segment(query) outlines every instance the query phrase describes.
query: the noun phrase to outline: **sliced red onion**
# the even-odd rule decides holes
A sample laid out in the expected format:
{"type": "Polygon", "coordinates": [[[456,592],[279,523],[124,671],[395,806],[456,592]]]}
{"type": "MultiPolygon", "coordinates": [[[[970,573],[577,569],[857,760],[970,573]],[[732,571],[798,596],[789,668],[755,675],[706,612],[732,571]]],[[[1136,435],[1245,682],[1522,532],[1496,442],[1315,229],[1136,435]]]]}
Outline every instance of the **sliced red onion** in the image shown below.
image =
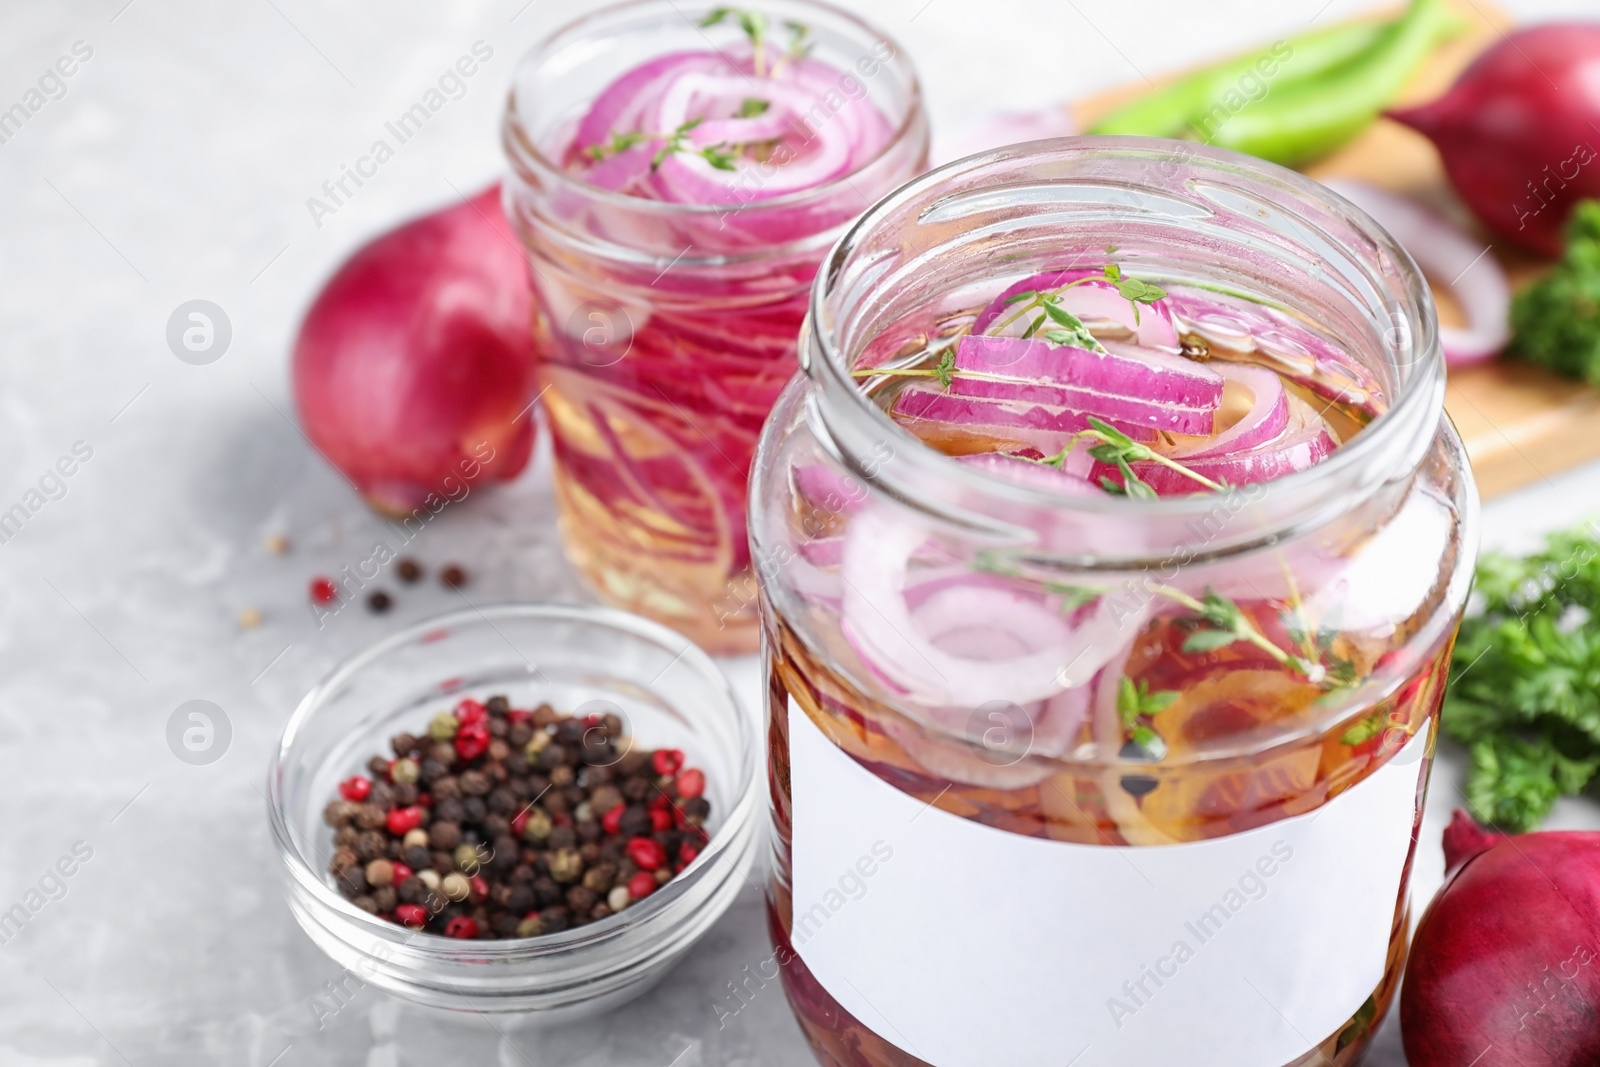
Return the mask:
{"type": "Polygon", "coordinates": [[[857,479],[826,463],[818,462],[794,466],[791,473],[795,490],[813,507],[831,514],[848,515],[858,509],[867,499],[867,487],[857,479]]]}
{"type": "MultiPolygon", "coordinates": [[[[1060,295],[1060,306],[1080,319],[1102,341],[1115,332],[1144,346],[1177,352],[1178,340],[1167,304],[1162,300],[1135,308],[1098,269],[1069,269],[1032,275],[1010,286],[980,312],[973,326],[973,334],[988,332],[991,324],[1009,319],[1019,311],[1022,303],[1008,304],[1010,298],[1024,292],[1054,290],[1073,282],[1080,282],[1060,295]]],[[[1005,334],[1020,334],[1038,313],[1020,315],[1006,327],[1005,334]]]]}
{"type": "Polygon", "coordinates": [[[613,132],[624,133],[639,130],[647,109],[653,104],[664,84],[672,77],[691,71],[733,71],[733,66],[715,52],[686,51],[660,56],[628,71],[603,90],[579,122],[571,147],[573,152],[607,144],[613,132]]]}
{"type": "Polygon", "coordinates": [[[1084,463],[1078,471],[1069,466],[1065,469],[1002,453],[981,453],[960,457],[963,464],[1000,479],[1010,481],[1033,488],[1076,495],[1098,495],[1101,491],[1084,480],[1089,465],[1084,463]]]}
{"type": "Polygon", "coordinates": [[[1175,289],[1165,298],[1180,334],[1196,336],[1212,348],[1240,356],[1258,354],[1282,366],[1289,377],[1324,397],[1350,403],[1376,416],[1383,391],[1370,370],[1347,352],[1325,340],[1281,309],[1255,304],[1243,308],[1218,295],[1175,289]]]}
{"type": "MultiPolygon", "coordinates": [[[[870,98],[847,99],[839,91],[842,71],[818,60],[781,58],[770,50],[759,76],[749,54],[735,61],[715,52],[670,54],[633,68],[606,88],[580,121],[566,156],[570,165],[609,188],[679,203],[739,205],[788,195],[828,184],[858,169],[881,152],[895,131],[870,98]],[[647,139],[638,149],[655,164],[641,179],[634,159],[625,167],[590,161],[584,150],[609,144],[613,135],[644,134],[647,139]],[[667,136],[695,122],[685,135],[686,148],[654,161],[667,136]],[[728,145],[731,169],[715,166],[697,150],[728,145]],[[758,98],[768,106],[758,115],[739,117],[744,101],[758,98]],[[771,145],[765,157],[743,152],[742,145],[771,145]]],[[[809,208],[797,208],[788,228],[800,232],[807,230],[809,208]]],[[[763,232],[746,236],[772,239],[783,234],[763,232]]],[[[829,215],[814,230],[839,223],[829,215]]]]}
{"type": "Polygon", "coordinates": [[[1252,399],[1251,408],[1233,425],[1200,443],[1175,450],[1171,454],[1174,459],[1182,459],[1186,464],[1193,460],[1251,450],[1268,443],[1283,433],[1289,421],[1289,406],[1287,393],[1280,378],[1272,372],[1260,367],[1219,362],[1211,364],[1212,368],[1228,382],[1234,383],[1248,391],[1252,399]]]}
{"type": "Polygon", "coordinates": [[[1454,367],[1467,366],[1498,354],[1509,339],[1511,288],[1505,272],[1483,244],[1436,213],[1407,198],[1365,182],[1337,178],[1323,183],[1368,213],[1404,247],[1432,279],[1450,289],[1469,320],[1465,328],[1441,327],[1441,339],[1447,363],[1454,367]]]}
{"type": "MultiPolygon", "coordinates": [[[[1188,470],[1214,481],[1235,487],[1268,481],[1306,469],[1322,460],[1335,449],[1336,443],[1323,420],[1299,397],[1289,397],[1289,420],[1280,434],[1252,449],[1202,458],[1187,458],[1181,461],[1188,470]]],[[[1161,495],[1181,495],[1209,491],[1203,484],[1180,472],[1154,462],[1136,462],[1131,465],[1135,473],[1161,495]]],[[[1120,483],[1121,475],[1113,468],[1100,464],[1094,470],[1095,479],[1104,476],[1120,483]]]]}
{"type": "MultiPolygon", "coordinates": [[[[923,419],[961,426],[982,433],[1008,427],[1060,434],[1071,434],[1089,428],[1088,415],[1082,411],[1010,401],[958,395],[945,392],[942,387],[913,384],[905,387],[895,401],[891,414],[903,419],[923,419]]],[[[1131,426],[1125,429],[1134,438],[1147,439],[1153,437],[1152,430],[1131,426]]]]}
{"type": "Polygon", "coordinates": [[[976,708],[998,700],[1025,706],[1087,683],[1101,664],[1125,642],[1126,617],[1117,625],[1116,606],[1108,597],[1099,598],[1068,618],[1056,604],[1021,583],[1008,586],[993,575],[973,573],[920,598],[914,610],[909,599],[918,584],[910,572],[911,558],[931,535],[927,526],[890,505],[874,503],[852,517],[843,554],[844,601],[840,628],[865,664],[908,699],[934,707],[976,708]]]}
{"type": "Polygon", "coordinates": [[[1177,356],[1111,341],[1104,353],[1035,339],[973,335],[963,336],[957,346],[956,369],[1060,383],[1119,396],[1214,410],[1221,403],[1224,381],[1219,374],[1205,366],[1177,356]]]}

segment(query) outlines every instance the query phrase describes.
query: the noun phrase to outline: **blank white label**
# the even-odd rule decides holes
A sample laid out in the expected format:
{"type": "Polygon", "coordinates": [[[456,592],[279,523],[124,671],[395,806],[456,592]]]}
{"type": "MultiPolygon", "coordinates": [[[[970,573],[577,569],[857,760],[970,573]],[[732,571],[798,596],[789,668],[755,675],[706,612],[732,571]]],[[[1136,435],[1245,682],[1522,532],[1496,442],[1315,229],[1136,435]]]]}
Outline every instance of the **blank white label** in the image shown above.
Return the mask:
{"type": "Polygon", "coordinates": [[[1092,846],[1019,836],[949,814],[895,789],[836,748],[791,699],[789,710],[793,832],[794,944],[808,968],[841,1006],[886,1040],[937,1067],[992,1065],[1097,1067],[1181,1063],[1189,1067],[1283,1067],[1345,1024],[1382,979],[1411,834],[1427,727],[1384,767],[1315,812],[1220,839],[1158,847],[1092,846]]]}

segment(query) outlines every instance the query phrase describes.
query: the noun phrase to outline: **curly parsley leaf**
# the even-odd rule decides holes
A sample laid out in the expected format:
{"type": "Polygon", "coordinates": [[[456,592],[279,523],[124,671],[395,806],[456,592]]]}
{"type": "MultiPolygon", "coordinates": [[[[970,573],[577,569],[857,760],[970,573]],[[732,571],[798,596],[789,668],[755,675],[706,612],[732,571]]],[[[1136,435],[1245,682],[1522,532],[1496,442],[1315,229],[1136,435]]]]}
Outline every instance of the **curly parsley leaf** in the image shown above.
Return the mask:
{"type": "Polygon", "coordinates": [[[1466,745],[1472,760],[1466,792],[1473,814],[1481,821],[1513,832],[1534,829],[1559,797],[1582,792],[1600,770],[1600,629],[1586,623],[1600,602],[1600,546],[1590,529],[1578,529],[1550,535],[1542,551],[1520,558],[1498,553],[1487,553],[1478,564],[1476,598],[1482,605],[1464,620],[1454,652],[1442,723],[1446,735],[1466,745]]]}

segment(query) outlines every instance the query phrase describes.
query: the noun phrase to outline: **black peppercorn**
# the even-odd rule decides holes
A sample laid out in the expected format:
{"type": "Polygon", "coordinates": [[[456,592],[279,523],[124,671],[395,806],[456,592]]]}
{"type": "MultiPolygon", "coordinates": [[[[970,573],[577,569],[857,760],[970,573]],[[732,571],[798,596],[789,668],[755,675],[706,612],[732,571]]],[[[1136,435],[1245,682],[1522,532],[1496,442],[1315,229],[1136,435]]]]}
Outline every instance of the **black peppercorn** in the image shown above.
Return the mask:
{"type": "Polygon", "coordinates": [[[368,760],[366,768],[370,776],[376,779],[386,778],[388,774],[389,760],[381,755],[375,755],[368,760]]]}
{"type": "Polygon", "coordinates": [[[710,803],[704,796],[690,798],[681,802],[679,806],[684,813],[686,818],[702,820],[709,815],[710,803]]]}
{"type": "Polygon", "coordinates": [[[503,814],[491,812],[485,815],[482,825],[485,836],[490,839],[509,834],[510,824],[509,819],[503,814]]]}
{"type": "Polygon", "coordinates": [[[507,731],[506,738],[510,745],[516,749],[523,749],[532,737],[534,732],[533,725],[525,721],[510,724],[507,731]]]}
{"type": "Polygon", "coordinates": [[[421,761],[419,771],[419,778],[422,783],[431,786],[448,775],[448,769],[444,764],[430,756],[421,761]]]}
{"type": "Polygon", "coordinates": [[[655,790],[653,785],[648,779],[637,775],[626,778],[621,784],[621,793],[628,800],[635,803],[646,800],[654,794],[655,790]]]}
{"type": "Polygon", "coordinates": [[[419,794],[418,787],[412,783],[401,783],[394,786],[393,799],[393,806],[400,807],[408,807],[416,804],[419,794]]]}
{"type": "Polygon", "coordinates": [[[586,916],[600,900],[600,895],[580,884],[569,889],[565,896],[566,903],[574,912],[586,916]]]}
{"type": "Polygon", "coordinates": [[[491,788],[488,776],[480,770],[469,770],[462,773],[459,777],[460,786],[463,793],[469,796],[482,796],[487,794],[491,788]]]}
{"type": "Polygon", "coordinates": [[[560,905],[553,905],[543,909],[539,916],[543,923],[547,932],[558,932],[569,928],[571,924],[570,914],[566,908],[560,905]]]}
{"type": "Polygon", "coordinates": [[[621,835],[626,838],[650,834],[653,825],[648,809],[640,804],[632,804],[625,809],[618,825],[621,835]]]}
{"type": "Polygon", "coordinates": [[[541,908],[547,907],[556,903],[562,898],[562,891],[558,883],[548,876],[537,877],[531,887],[534,894],[536,905],[541,908]]]}
{"type": "Polygon", "coordinates": [[[351,865],[336,872],[336,883],[343,894],[348,898],[354,897],[368,891],[368,885],[362,867],[358,865],[351,865]]]}
{"type": "Polygon", "coordinates": [[[407,584],[416,583],[423,575],[423,569],[415,560],[405,556],[397,561],[396,570],[398,577],[407,584]]]}
{"type": "Polygon", "coordinates": [[[490,927],[495,936],[502,938],[512,938],[517,936],[517,930],[522,920],[513,914],[503,912],[491,917],[490,927]]]}
{"type": "Polygon", "coordinates": [[[577,843],[575,830],[570,826],[563,826],[559,825],[554,827],[549,836],[548,847],[553,850],[574,849],[577,843]]]}
{"type": "Polygon", "coordinates": [[[513,884],[508,887],[504,906],[512,913],[518,915],[524,914],[536,906],[536,897],[532,886],[527,884],[513,884]]]}
{"type": "Polygon", "coordinates": [[[360,833],[354,845],[354,850],[359,858],[364,862],[380,858],[386,854],[387,844],[387,839],[383,833],[375,830],[368,830],[360,833]]]}
{"type": "Polygon", "coordinates": [[[461,801],[464,813],[464,820],[470,823],[482,823],[487,813],[487,808],[482,796],[468,796],[461,801]]]}
{"type": "Polygon", "coordinates": [[[431,787],[432,796],[436,802],[450,800],[459,800],[462,795],[458,778],[448,775],[436,780],[431,787]]]}
{"type": "Polygon", "coordinates": [[[428,891],[425,883],[419,878],[414,875],[404,879],[396,888],[398,902],[414,904],[421,903],[426,896],[428,891]]]}
{"type": "Polygon", "coordinates": [[[534,766],[542,773],[548,775],[558,767],[565,764],[567,757],[564,748],[557,743],[552,742],[544,747],[537,757],[537,761],[534,766]]]}
{"type": "Polygon", "coordinates": [[[598,844],[602,839],[604,830],[600,823],[593,819],[578,821],[575,825],[578,838],[581,842],[586,843],[598,844]]]}
{"type": "Polygon", "coordinates": [[[428,828],[429,840],[433,848],[448,851],[452,850],[461,842],[461,829],[458,822],[444,818],[434,820],[428,828]]]}
{"type": "Polygon", "coordinates": [[[468,580],[465,570],[457,564],[449,564],[440,571],[440,580],[446,586],[452,588],[460,588],[466,585],[468,580]]]}
{"type": "Polygon", "coordinates": [[[434,819],[458,823],[465,819],[466,812],[463,800],[453,798],[440,800],[436,797],[436,802],[433,809],[434,819]]]}
{"type": "Polygon", "coordinates": [[[414,870],[419,870],[428,866],[430,858],[430,852],[427,846],[415,845],[405,849],[402,856],[403,861],[414,870]]]}
{"type": "Polygon", "coordinates": [[[491,791],[487,798],[487,803],[490,811],[503,815],[508,815],[517,810],[518,806],[514,795],[510,788],[500,787],[491,791]]]}

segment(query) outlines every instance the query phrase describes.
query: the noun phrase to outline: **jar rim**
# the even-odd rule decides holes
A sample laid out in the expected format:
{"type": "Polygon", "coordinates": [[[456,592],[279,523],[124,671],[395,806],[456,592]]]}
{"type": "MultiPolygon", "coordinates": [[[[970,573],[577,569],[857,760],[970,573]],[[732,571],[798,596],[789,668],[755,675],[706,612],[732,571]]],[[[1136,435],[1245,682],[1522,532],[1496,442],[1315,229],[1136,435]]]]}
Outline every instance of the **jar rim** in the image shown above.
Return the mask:
{"type": "MultiPolygon", "coordinates": [[[[508,603],[465,609],[430,618],[392,634],[347,656],[310,689],[291,716],[269,766],[266,798],[270,825],[294,910],[316,909],[310,920],[325,928],[335,925],[334,936],[348,948],[352,931],[404,954],[404,965],[424,980],[429,963],[482,963],[487,978],[496,964],[543,962],[578,969],[593,980],[624,979],[687,946],[683,928],[714,919],[728,897],[718,887],[740,881],[754,857],[761,780],[755,770],[758,742],[754,726],[723,672],[698,645],[663,625],[620,610],[595,606],[536,603],[508,603]],[[656,892],[606,920],[536,937],[463,941],[400,926],[359,909],[335,891],[308,860],[294,830],[285,784],[296,740],[322,707],[354,677],[396,652],[438,633],[487,628],[518,619],[578,622],[679,652],[673,662],[696,672],[695,689],[731,721],[738,751],[729,759],[738,769],[737,780],[728,784],[729,810],[699,856],[656,892]],[[614,943],[619,954],[604,967],[586,953],[614,943]]],[[[547,985],[569,985],[570,969],[558,974],[505,973],[493,990],[474,987],[480,995],[541,993],[547,985]]],[[[445,1000],[466,993],[455,989],[445,1000]]]]}
{"type": "MultiPolygon", "coordinates": [[[[885,42],[893,52],[888,62],[899,62],[906,74],[906,104],[904,116],[876,153],[847,173],[812,187],[774,197],[742,202],[702,204],[661,201],[604,188],[566,170],[549,158],[528,132],[518,110],[520,86],[514,73],[503,121],[503,141],[513,166],[526,166],[544,180],[600,203],[667,217],[737,216],[752,217],[764,211],[783,211],[831,197],[850,187],[850,180],[887,159],[909,138],[914,136],[923,119],[923,94],[917,73],[899,42],[876,26],[825,0],[781,0],[783,4],[819,10],[861,32],[866,39],[885,42]]],[[[672,0],[620,0],[563,24],[538,41],[519,60],[518,69],[543,62],[551,54],[609,21],[632,11],[657,8],[675,18],[688,18],[672,0]]]]}
{"type": "MultiPolygon", "coordinates": [[[[1032,485],[986,478],[981,470],[954,461],[893,422],[856,383],[836,335],[828,298],[864,239],[915,203],[929,199],[952,180],[1031,159],[1069,159],[1076,155],[1179,153],[1218,168],[1283,184],[1316,206],[1345,219],[1395,264],[1406,301],[1401,309],[1412,343],[1413,358],[1403,365],[1392,359],[1400,385],[1394,400],[1356,435],[1314,466],[1265,482],[1275,491],[1314,497],[1315,487],[1348,478],[1380,452],[1401,447],[1418,463],[1443,414],[1444,365],[1435,312],[1423,274],[1408,252],[1363,210],[1314,179],[1265,161],[1208,145],[1158,138],[1119,136],[1073,136],[1026,142],[968,156],[928,171],[881,199],[850,227],[830,252],[813,284],[800,360],[815,395],[821,391],[820,422],[832,430],[838,418],[889,428],[906,445],[911,465],[962,491],[1030,506],[1104,516],[1183,518],[1202,516],[1217,506],[1214,493],[1148,499],[1070,494],[1032,485]]],[[[907,494],[895,494],[901,503],[955,523],[970,522],[970,514],[907,494]]],[[[836,433],[819,434],[843,462],[864,474],[836,433]]],[[[1273,540],[1312,523],[1302,519],[1262,533],[1260,540],[1273,540]]],[[[881,463],[869,477],[881,486],[888,473],[881,463]]]]}

